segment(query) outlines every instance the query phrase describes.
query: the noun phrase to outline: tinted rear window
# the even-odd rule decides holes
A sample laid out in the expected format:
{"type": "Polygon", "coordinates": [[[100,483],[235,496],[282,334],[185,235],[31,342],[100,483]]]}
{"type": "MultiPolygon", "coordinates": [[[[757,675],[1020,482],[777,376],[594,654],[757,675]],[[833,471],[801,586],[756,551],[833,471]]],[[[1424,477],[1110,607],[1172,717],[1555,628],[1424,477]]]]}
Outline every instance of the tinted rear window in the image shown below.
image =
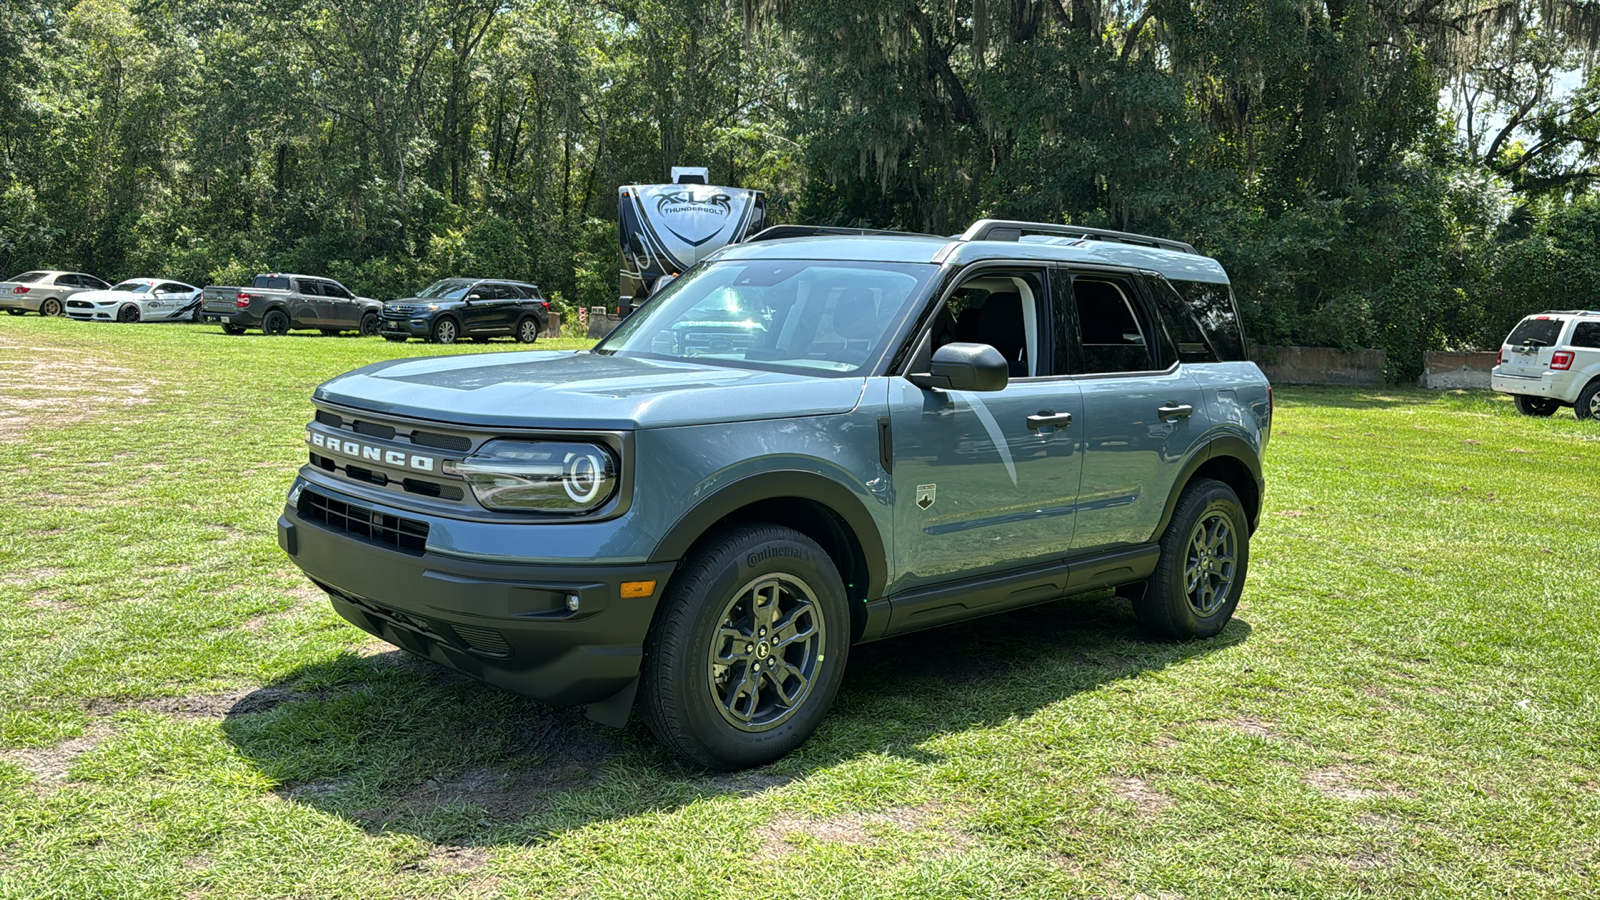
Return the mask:
{"type": "Polygon", "coordinates": [[[275,289],[288,290],[290,286],[288,277],[276,276],[257,275],[253,282],[253,287],[264,289],[275,289]]]}
{"type": "Polygon", "coordinates": [[[1564,324],[1562,320],[1551,318],[1528,318],[1519,323],[1507,338],[1506,343],[1510,345],[1536,344],[1540,346],[1550,346],[1556,343],[1564,324]]]}
{"type": "MultiPolygon", "coordinates": [[[[1230,285],[1225,284],[1185,281],[1170,282],[1183,299],[1194,322],[1201,329],[1217,359],[1224,361],[1240,361],[1248,359],[1241,323],[1230,285]]],[[[1183,340],[1174,334],[1174,339],[1183,340]]]]}
{"type": "Polygon", "coordinates": [[[1576,346],[1594,348],[1600,348],[1600,322],[1582,322],[1577,325],[1571,343],[1576,346]]]}
{"type": "Polygon", "coordinates": [[[28,272],[12,277],[10,281],[16,283],[30,283],[37,282],[48,273],[42,272],[28,272]]]}

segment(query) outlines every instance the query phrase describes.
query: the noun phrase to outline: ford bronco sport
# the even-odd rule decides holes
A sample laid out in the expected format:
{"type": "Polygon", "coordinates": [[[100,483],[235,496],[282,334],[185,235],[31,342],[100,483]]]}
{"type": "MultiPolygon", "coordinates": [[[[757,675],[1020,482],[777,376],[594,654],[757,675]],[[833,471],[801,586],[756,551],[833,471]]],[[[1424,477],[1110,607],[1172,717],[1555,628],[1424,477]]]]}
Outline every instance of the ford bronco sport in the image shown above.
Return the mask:
{"type": "Polygon", "coordinates": [[[591,719],[621,726],[639,696],[652,732],[678,755],[709,768],[739,768],[775,760],[806,740],[834,700],[852,645],[1114,586],[1130,597],[1142,626],[1164,639],[1214,636],[1231,618],[1243,587],[1264,487],[1261,462],[1271,423],[1271,388],[1246,351],[1228,279],[1219,264],[1179,242],[1082,228],[982,220],[958,238],[864,234],[753,240],[724,248],[661,291],[589,352],[474,355],[375,363],[316,388],[306,464],[292,483],[279,525],[279,543],[350,622],[405,649],[485,681],[552,704],[586,704],[591,719]],[[671,339],[680,324],[741,310],[750,340],[720,344],[671,339]]]}
{"type": "Polygon", "coordinates": [[[1506,338],[1491,376],[1493,390],[1511,394],[1518,411],[1526,415],[1548,417],[1564,406],[1572,407],[1577,418],[1600,418],[1600,311],[1546,311],[1524,318],[1506,338]]]}

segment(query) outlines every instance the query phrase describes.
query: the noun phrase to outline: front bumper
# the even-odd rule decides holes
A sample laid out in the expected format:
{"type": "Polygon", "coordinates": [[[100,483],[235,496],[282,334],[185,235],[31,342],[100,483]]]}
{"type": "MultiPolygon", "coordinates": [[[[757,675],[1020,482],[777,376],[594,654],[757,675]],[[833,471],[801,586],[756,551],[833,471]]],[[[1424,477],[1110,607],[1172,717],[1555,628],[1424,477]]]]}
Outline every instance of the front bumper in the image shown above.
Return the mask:
{"type": "Polygon", "coordinates": [[[428,318],[393,318],[385,316],[380,320],[379,331],[380,335],[403,335],[407,337],[424,338],[429,337],[432,324],[432,320],[428,318]]]}
{"type": "MultiPolygon", "coordinates": [[[[643,643],[658,600],[676,563],[597,567],[579,559],[563,565],[483,563],[426,550],[408,552],[318,521],[305,495],[332,496],[309,486],[278,520],[279,545],[314,583],[329,593],[334,609],[351,623],[387,641],[477,679],[550,704],[575,705],[600,702],[630,687],[639,676],[643,643]],[[622,582],[655,581],[655,590],[646,598],[623,599],[622,582]]],[[[392,519],[387,513],[358,507],[352,499],[348,508],[392,519]]]]}

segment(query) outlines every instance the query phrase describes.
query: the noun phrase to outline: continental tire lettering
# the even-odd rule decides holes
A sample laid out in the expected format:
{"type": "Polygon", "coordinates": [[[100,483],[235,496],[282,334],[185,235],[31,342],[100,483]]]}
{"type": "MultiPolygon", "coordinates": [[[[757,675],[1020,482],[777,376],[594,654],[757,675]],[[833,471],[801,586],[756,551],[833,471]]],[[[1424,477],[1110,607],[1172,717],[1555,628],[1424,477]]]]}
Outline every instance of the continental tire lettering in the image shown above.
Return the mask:
{"type": "Polygon", "coordinates": [[[745,561],[747,567],[754,567],[765,561],[779,557],[787,557],[799,559],[805,559],[805,554],[800,548],[777,546],[763,549],[748,555],[745,561]]]}

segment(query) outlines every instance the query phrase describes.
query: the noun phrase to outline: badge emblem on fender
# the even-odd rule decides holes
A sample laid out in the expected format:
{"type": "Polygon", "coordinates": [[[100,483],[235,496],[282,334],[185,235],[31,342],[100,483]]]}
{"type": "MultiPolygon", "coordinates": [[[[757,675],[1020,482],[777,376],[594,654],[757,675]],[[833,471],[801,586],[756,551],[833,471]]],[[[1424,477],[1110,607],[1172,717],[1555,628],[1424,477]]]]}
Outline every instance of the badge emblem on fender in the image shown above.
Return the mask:
{"type": "Polygon", "coordinates": [[[937,484],[926,484],[924,485],[918,485],[916,489],[916,505],[920,508],[924,510],[928,509],[936,500],[937,484]]]}

